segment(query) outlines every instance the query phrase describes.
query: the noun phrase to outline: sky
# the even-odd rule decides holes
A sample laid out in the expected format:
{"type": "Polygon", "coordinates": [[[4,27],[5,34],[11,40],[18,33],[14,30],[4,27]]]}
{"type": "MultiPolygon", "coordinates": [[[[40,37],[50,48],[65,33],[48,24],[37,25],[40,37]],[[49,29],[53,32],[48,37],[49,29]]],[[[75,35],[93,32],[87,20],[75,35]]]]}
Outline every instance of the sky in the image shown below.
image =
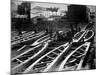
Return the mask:
{"type": "Polygon", "coordinates": [[[56,7],[61,8],[58,10],[67,10],[67,5],[65,4],[59,4],[53,3],[49,3],[37,2],[32,2],[31,6],[32,8],[36,6],[39,6],[48,8],[53,7],[51,8],[56,7]]]}
{"type": "MultiPolygon", "coordinates": [[[[59,8],[58,11],[59,12],[54,13],[56,12],[52,13],[55,14],[57,13],[57,15],[60,15],[62,11],[67,11],[67,5],[63,4],[48,3],[38,2],[32,2],[31,5],[31,9],[37,6],[45,8],[59,8]]],[[[42,14],[43,14],[47,17],[49,17],[49,15],[52,15],[51,11],[43,11],[42,14]]],[[[32,18],[33,17],[37,15],[39,14],[31,14],[32,18]]],[[[34,12],[34,11],[33,10],[33,12],[34,12]]]]}

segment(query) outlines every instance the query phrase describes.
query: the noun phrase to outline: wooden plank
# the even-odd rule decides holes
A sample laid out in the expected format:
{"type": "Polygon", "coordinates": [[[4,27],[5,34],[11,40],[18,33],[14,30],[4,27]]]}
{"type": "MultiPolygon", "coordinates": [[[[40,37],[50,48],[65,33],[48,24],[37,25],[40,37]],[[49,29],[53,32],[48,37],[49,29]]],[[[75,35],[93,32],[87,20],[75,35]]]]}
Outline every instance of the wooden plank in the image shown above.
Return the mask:
{"type": "Polygon", "coordinates": [[[80,54],[84,54],[77,51],[76,52],[76,53],[80,54]]]}
{"type": "Polygon", "coordinates": [[[58,53],[52,52],[53,53],[57,55],[60,55],[58,53]]]}
{"type": "Polygon", "coordinates": [[[28,45],[24,45],[24,46],[17,50],[18,51],[20,51],[26,47],[28,45]]]}
{"type": "Polygon", "coordinates": [[[15,59],[18,61],[22,63],[24,61],[22,61],[18,59],[15,59]]]}
{"type": "Polygon", "coordinates": [[[74,55],[73,55],[72,56],[76,58],[78,57],[74,55]]]}
{"type": "Polygon", "coordinates": [[[54,60],[55,58],[48,56],[47,57],[54,60]]]}
{"type": "Polygon", "coordinates": [[[61,52],[63,51],[59,49],[56,50],[59,50],[61,52]]]}
{"type": "Polygon", "coordinates": [[[82,49],[82,48],[79,50],[84,51],[86,51],[82,49]]]}

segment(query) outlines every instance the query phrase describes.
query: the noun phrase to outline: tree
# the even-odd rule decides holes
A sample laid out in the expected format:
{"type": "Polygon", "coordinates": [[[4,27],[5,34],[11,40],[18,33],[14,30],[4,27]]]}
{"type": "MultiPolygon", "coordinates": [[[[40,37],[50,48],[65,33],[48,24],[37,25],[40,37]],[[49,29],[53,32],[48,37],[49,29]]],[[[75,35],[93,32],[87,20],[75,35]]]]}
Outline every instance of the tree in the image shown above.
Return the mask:
{"type": "Polygon", "coordinates": [[[22,5],[18,5],[18,14],[23,15],[28,15],[28,18],[30,18],[30,3],[26,2],[24,2],[22,3],[20,4],[22,5]]]}
{"type": "Polygon", "coordinates": [[[31,28],[30,23],[30,3],[28,2],[24,2],[19,5],[18,6],[18,12],[17,10],[19,17],[17,19],[16,24],[16,28],[19,32],[21,35],[21,31],[26,30],[28,31],[29,29],[30,26],[31,28]],[[24,18],[20,18],[20,16],[23,16],[21,15],[28,16],[24,18]]]}
{"type": "MultiPolygon", "coordinates": [[[[88,23],[89,19],[88,21],[88,16],[87,7],[84,5],[69,5],[68,7],[68,11],[67,15],[69,15],[67,17],[69,24],[74,24],[76,28],[76,32],[78,27],[77,24],[80,23],[88,23]]],[[[71,26],[72,31],[73,30],[73,26],[71,26]]],[[[73,33],[74,33],[74,32],[73,31],[73,33]]]]}

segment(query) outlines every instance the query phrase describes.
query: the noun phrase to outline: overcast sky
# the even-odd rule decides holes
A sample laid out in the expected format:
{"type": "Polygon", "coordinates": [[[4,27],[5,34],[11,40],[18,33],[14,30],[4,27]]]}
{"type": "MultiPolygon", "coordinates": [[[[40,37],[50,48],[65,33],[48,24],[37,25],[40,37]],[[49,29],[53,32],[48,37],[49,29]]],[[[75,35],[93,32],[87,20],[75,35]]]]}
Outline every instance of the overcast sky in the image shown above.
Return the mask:
{"type": "MultiPolygon", "coordinates": [[[[31,9],[37,6],[43,7],[46,8],[59,8],[57,13],[60,14],[62,10],[63,11],[67,11],[67,3],[66,5],[64,4],[60,4],[56,3],[58,4],[54,3],[49,3],[37,2],[32,2],[31,5],[31,9]]],[[[44,12],[49,14],[51,12],[48,12],[44,11],[43,14],[44,12]]],[[[37,14],[33,14],[30,16],[35,16],[37,14]]],[[[34,12],[34,11],[33,10],[33,12],[34,12]]]]}
{"type": "Polygon", "coordinates": [[[62,4],[50,3],[37,2],[32,2],[31,6],[32,8],[36,6],[39,6],[48,8],[52,7],[52,8],[56,7],[60,9],[58,10],[67,10],[67,5],[66,4],[62,4]]]}

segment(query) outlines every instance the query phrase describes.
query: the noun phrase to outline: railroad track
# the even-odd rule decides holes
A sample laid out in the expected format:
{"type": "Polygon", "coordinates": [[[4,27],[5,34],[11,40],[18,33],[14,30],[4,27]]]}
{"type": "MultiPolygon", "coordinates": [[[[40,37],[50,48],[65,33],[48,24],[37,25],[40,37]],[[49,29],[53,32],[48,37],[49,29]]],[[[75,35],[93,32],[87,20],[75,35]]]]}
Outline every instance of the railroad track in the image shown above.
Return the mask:
{"type": "MultiPolygon", "coordinates": [[[[73,41],[69,43],[69,42],[66,43],[61,45],[59,44],[55,45],[57,46],[52,45],[50,48],[48,45],[50,41],[50,44],[53,40],[54,43],[53,39],[51,40],[50,40],[50,36],[48,35],[46,35],[42,37],[37,40],[36,40],[33,44],[29,45],[33,47],[24,52],[16,56],[11,59],[12,67],[12,74],[19,73],[28,73],[45,72],[57,71],[68,70],[72,69],[76,70],[80,69],[84,60],[84,58],[89,48],[91,43],[86,41],[89,41],[92,37],[93,39],[94,33],[92,30],[85,30],[87,31],[82,31],[75,34],[73,38],[73,41]],[[78,47],[72,46],[73,43],[78,43],[82,41],[83,39],[85,43],[78,47]],[[57,69],[59,63],[61,63],[59,67],[59,69],[57,69]],[[90,32],[91,35],[87,36],[90,32]],[[62,63],[62,59],[64,59],[63,61],[62,63]]],[[[20,49],[16,50],[19,52],[28,45],[26,45],[22,46],[20,49]]]]}
{"type": "Polygon", "coordinates": [[[41,32],[27,36],[28,37],[20,37],[19,39],[12,41],[11,42],[11,46],[15,46],[14,45],[22,43],[33,40],[40,37],[44,35],[46,33],[43,31],[41,32]]]}
{"type": "Polygon", "coordinates": [[[72,42],[82,42],[82,41],[86,42],[90,40],[94,37],[94,33],[93,30],[82,30],[84,31],[77,32],[74,36],[72,42]]]}
{"type": "Polygon", "coordinates": [[[91,43],[89,42],[87,42],[83,44],[70,53],[68,53],[70,54],[66,56],[62,63],[61,63],[59,68],[58,71],[72,70],[77,70],[81,69],[84,59],[89,49],[91,43]]]}
{"type": "Polygon", "coordinates": [[[67,43],[65,44],[64,44],[54,49],[47,53],[37,60],[24,71],[23,73],[29,73],[42,72],[46,72],[51,71],[54,66],[60,61],[61,56],[63,56],[63,55],[66,51],[66,50],[69,46],[69,44],[67,43]],[[58,60],[59,60],[59,61],[58,62],[58,60]]]}
{"type": "Polygon", "coordinates": [[[47,42],[43,43],[39,45],[35,46],[35,47],[28,50],[19,55],[14,57],[14,58],[11,59],[11,60],[12,65],[11,63],[12,67],[11,65],[12,69],[11,72],[12,70],[12,74],[19,73],[20,73],[25,70],[28,65],[29,65],[31,60],[33,60],[31,63],[35,61],[37,59],[43,55],[46,50],[47,46],[48,48],[48,43],[50,42],[47,42]]]}

